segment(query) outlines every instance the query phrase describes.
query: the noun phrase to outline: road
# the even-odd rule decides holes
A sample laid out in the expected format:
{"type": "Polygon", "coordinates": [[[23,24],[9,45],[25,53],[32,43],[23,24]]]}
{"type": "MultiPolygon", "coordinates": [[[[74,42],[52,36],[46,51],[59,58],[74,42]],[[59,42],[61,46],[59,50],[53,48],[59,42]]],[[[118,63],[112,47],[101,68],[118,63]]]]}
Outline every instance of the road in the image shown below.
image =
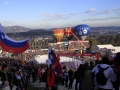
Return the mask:
{"type": "MultiPolygon", "coordinates": [[[[28,90],[45,90],[46,88],[46,87],[45,83],[41,82],[43,83],[36,82],[34,83],[30,83],[28,90]]],[[[64,86],[60,85],[58,86],[58,90],[74,90],[74,87],[75,83],[73,83],[73,89],[69,89],[64,86]]]]}

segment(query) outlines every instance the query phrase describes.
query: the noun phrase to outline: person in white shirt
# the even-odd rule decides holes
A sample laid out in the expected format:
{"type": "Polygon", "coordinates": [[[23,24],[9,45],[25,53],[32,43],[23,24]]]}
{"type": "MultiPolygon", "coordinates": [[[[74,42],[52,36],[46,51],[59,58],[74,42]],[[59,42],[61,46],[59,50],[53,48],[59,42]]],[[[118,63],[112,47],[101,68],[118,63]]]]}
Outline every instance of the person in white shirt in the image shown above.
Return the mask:
{"type": "MultiPolygon", "coordinates": [[[[103,57],[102,60],[102,64],[98,64],[95,68],[94,67],[92,71],[94,74],[94,78],[95,90],[114,90],[112,82],[115,82],[117,79],[115,74],[113,70],[110,66],[109,64],[109,60],[108,57],[103,57]],[[108,79],[105,85],[102,85],[98,84],[96,76],[100,69],[105,69],[104,71],[103,72],[105,77],[108,78],[108,79]],[[106,69],[104,68],[108,68],[106,69]]],[[[102,79],[100,76],[101,80],[102,80],[102,79]]]]}

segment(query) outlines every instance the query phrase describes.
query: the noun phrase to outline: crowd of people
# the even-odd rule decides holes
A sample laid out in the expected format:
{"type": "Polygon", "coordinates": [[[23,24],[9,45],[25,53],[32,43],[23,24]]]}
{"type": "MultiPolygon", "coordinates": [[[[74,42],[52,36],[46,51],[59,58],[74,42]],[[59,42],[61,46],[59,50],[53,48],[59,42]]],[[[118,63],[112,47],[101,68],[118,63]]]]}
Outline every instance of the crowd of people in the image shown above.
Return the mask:
{"type": "Polygon", "coordinates": [[[90,48],[88,47],[90,46],[88,42],[83,42],[83,45],[82,45],[80,42],[70,42],[69,45],[69,49],[75,49],[73,48],[79,49],[83,49],[83,46],[84,45],[86,48],[90,48]]]}
{"type": "Polygon", "coordinates": [[[19,60],[8,58],[0,58],[0,90],[27,90],[28,84],[32,81],[29,79],[33,78],[32,79],[33,84],[37,79],[39,79],[41,83],[41,80],[40,75],[45,72],[45,69],[46,65],[36,65],[32,62],[27,62],[25,63],[24,61],[24,63],[19,60]]]}
{"type": "Polygon", "coordinates": [[[7,58],[0,58],[0,90],[28,90],[27,88],[29,84],[30,83],[34,83],[38,80],[40,84],[42,82],[46,83],[46,89],[51,90],[58,90],[59,85],[61,85],[65,86],[65,88],[77,90],[119,90],[120,80],[120,54],[119,52],[114,60],[115,61],[110,61],[108,57],[103,57],[102,60],[98,61],[95,63],[92,61],[81,64],[80,65],[76,71],[72,66],[68,68],[69,67],[63,66],[62,69],[62,73],[58,73],[55,71],[55,67],[54,64],[50,64],[50,66],[43,64],[42,65],[40,64],[37,65],[32,62],[27,62],[23,64],[20,60],[18,60],[7,58]],[[73,83],[75,80],[75,87],[73,87],[73,83]],[[32,78],[32,82],[31,80],[32,78]]]}
{"type": "Polygon", "coordinates": [[[65,65],[62,69],[62,74],[57,74],[58,79],[56,79],[56,73],[54,71],[54,67],[55,69],[54,65],[51,65],[48,71],[49,71],[48,75],[47,76],[47,84],[48,90],[57,90],[57,86],[61,83],[61,84],[69,89],[75,88],[73,89],[76,90],[119,90],[120,82],[120,54],[119,52],[114,60],[115,61],[110,61],[108,57],[106,56],[103,57],[102,60],[98,61],[97,60],[95,64],[91,61],[90,63],[86,62],[85,64],[80,64],[79,68],[75,71],[72,67],[70,69],[66,68],[66,66],[65,65]],[[75,86],[76,87],[73,87],[73,83],[74,79],[76,81],[75,86]],[[50,77],[49,75],[50,73],[50,77]]]}

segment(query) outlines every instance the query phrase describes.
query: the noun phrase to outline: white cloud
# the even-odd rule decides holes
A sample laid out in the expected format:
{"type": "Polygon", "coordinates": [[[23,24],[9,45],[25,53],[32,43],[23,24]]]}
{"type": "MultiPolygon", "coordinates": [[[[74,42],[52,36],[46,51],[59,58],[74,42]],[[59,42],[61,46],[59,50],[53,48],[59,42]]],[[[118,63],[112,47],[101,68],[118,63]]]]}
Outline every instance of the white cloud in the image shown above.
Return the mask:
{"type": "Polygon", "coordinates": [[[80,14],[79,12],[72,12],[74,13],[66,14],[55,14],[47,13],[38,15],[44,19],[41,21],[48,21],[53,20],[51,21],[58,20],[65,20],[70,18],[70,16],[74,16],[80,14]]]}
{"type": "Polygon", "coordinates": [[[120,15],[120,12],[116,13],[119,15],[120,15]]]}
{"type": "Polygon", "coordinates": [[[78,12],[74,12],[72,13],[64,15],[66,14],[53,14],[55,15],[48,13],[44,14],[40,14],[39,16],[46,17],[61,17],[69,15],[76,15],[81,13],[78,12]]]}
{"type": "Polygon", "coordinates": [[[18,24],[14,21],[10,21],[4,20],[5,21],[1,20],[0,19],[1,23],[2,24],[6,26],[9,25],[13,25],[18,24]]]}
{"type": "Polygon", "coordinates": [[[41,14],[38,16],[42,16],[46,17],[52,15],[49,13],[44,13],[46,14],[41,14]]]}
{"type": "Polygon", "coordinates": [[[118,15],[120,15],[120,8],[114,8],[110,11],[112,11],[118,15]]]}
{"type": "Polygon", "coordinates": [[[113,8],[112,11],[116,11],[114,12],[120,11],[120,8],[113,8]]]}
{"type": "Polygon", "coordinates": [[[87,22],[87,24],[91,27],[99,27],[103,26],[101,27],[106,26],[120,26],[120,25],[119,21],[115,21],[109,22],[105,23],[107,22],[98,22],[94,21],[96,22],[87,22]]]}
{"type": "Polygon", "coordinates": [[[86,13],[92,13],[96,12],[96,9],[94,8],[91,9],[85,12],[86,13]]]}
{"type": "Polygon", "coordinates": [[[42,21],[57,20],[65,20],[70,18],[70,16],[74,16],[80,14],[79,12],[72,12],[74,13],[66,14],[53,14],[49,13],[41,14],[38,16],[43,17],[43,20],[42,21]]]}
{"type": "Polygon", "coordinates": [[[5,4],[9,4],[9,2],[5,2],[5,4]]]}
{"type": "Polygon", "coordinates": [[[91,21],[102,20],[107,20],[107,18],[91,18],[82,20],[83,21],[91,21]]]}
{"type": "Polygon", "coordinates": [[[110,10],[106,10],[102,12],[99,12],[93,15],[105,14],[110,14],[110,10]]]}
{"type": "Polygon", "coordinates": [[[76,15],[78,13],[71,13],[68,15],[76,15]]]}
{"type": "Polygon", "coordinates": [[[82,14],[78,12],[74,12],[69,14],[70,15],[75,15],[82,14]]]}
{"type": "Polygon", "coordinates": [[[105,20],[116,19],[120,19],[120,16],[116,17],[112,17],[102,18],[92,18],[81,20],[84,21],[98,21],[105,20]]]}
{"type": "Polygon", "coordinates": [[[43,20],[42,21],[57,20],[65,20],[69,18],[69,16],[64,14],[53,14],[48,13],[44,14],[40,14],[39,16],[43,16],[43,20]]]}

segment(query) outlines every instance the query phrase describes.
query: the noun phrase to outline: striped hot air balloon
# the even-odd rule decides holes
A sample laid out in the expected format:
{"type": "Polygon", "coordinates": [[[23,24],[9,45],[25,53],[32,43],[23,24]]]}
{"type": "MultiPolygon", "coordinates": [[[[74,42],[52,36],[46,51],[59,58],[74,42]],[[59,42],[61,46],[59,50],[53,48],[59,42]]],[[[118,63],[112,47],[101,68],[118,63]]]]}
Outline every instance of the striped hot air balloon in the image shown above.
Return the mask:
{"type": "Polygon", "coordinates": [[[64,33],[63,29],[57,28],[59,29],[54,29],[53,32],[53,36],[59,43],[61,41],[64,35],[64,33]]]}
{"type": "Polygon", "coordinates": [[[72,28],[70,27],[68,27],[64,29],[65,37],[69,40],[70,40],[74,37],[73,36],[71,32],[72,28]]]}

